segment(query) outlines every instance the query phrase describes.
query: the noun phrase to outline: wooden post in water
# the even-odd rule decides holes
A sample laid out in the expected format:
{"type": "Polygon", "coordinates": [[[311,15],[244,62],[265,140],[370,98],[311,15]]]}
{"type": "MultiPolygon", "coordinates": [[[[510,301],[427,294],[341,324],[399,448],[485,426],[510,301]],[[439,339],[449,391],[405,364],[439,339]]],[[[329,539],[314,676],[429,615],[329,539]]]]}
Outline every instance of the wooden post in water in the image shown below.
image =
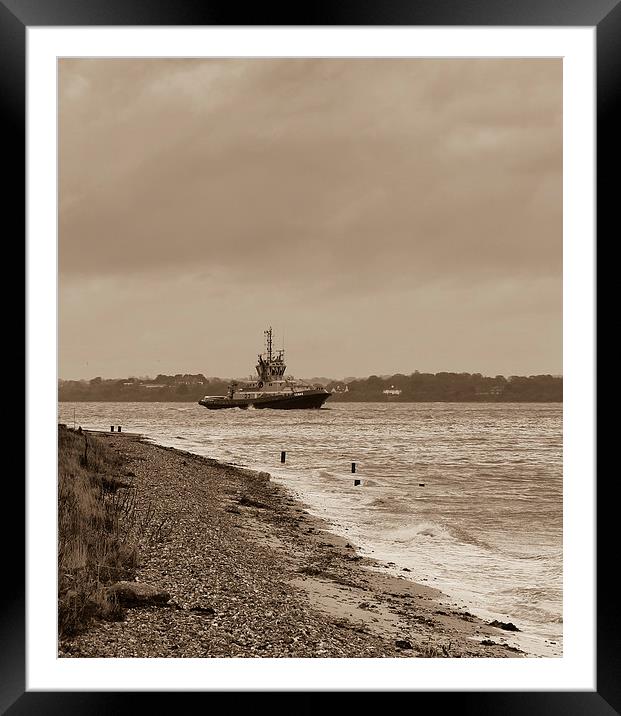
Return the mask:
{"type": "Polygon", "coordinates": [[[117,430],[120,434],[121,430],[121,426],[119,425],[117,429],[117,430]]]}
{"type": "Polygon", "coordinates": [[[280,460],[281,463],[285,463],[286,459],[286,451],[281,451],[281,455],[280,460]]]}
{"type": "Polygon", "coordinates": [[[353,462],[351,464],[351,472],[354,473],[356,472],[356,464],[357,463],[353,462]]]}
{"type": "Polygon", "coordinates": [[[113,432],[114,432],[114,425],[111,425],[110,427],[110,431],[113,432]]]}
{"type": "Polygon", "coordinates": [[[354,486],[359,486],[361,484],[361,480],[359,479],[355,479],[354,482],[354,486]]]}

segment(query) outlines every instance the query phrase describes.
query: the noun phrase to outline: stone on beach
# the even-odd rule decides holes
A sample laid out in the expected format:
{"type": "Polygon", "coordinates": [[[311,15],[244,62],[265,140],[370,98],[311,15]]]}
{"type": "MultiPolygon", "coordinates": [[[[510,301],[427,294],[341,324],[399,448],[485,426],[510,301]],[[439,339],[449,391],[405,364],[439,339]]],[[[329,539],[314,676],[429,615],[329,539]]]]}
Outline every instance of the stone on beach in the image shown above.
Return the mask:
{"type": "Polygon", "coordinates": [[[516,625],[511,622],[505,622],[494,620],[489,623],[490,626],[499,628],[508,631],[521,631],[516,625]]]}
{"type": "Polygon", "coordinates": [[[129,607],[134,606],[163,605],[167,604],[170,599],[170,593],[148,584],[137,582],[121,581],[115,583],[108,588],[108,592],[115,597],[121,605],[129,607]]]}
{"type": "Polygon", "coordinates": [[[413,647],[410,641],[406,640],[395,640],[395,645],[397,648],[411,650],[409,649],[413,649],[413,647]]]}

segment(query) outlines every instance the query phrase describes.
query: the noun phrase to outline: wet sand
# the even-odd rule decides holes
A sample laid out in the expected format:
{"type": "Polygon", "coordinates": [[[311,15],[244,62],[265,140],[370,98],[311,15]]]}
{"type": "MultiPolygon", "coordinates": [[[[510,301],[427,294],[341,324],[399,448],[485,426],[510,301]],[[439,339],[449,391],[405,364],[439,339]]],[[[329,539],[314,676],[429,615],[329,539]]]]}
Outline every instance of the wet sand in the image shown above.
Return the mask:
{"type": "Polygon", "coordinates": [[[146,443],[137,434],[96,433],[123,458],[129,489],[145,525],[136,580],[166,590],[172,597],[167,605],[128,608],[123,622],[99,621],[85,633],[59,644],[60,657],[238,657],[340,658],[424,657],[520,657],[526,654],[506,644],[508,634],[459,608],[451,598],[430,587],[417,583],[413,572],[394,577],[380,572],[386,565],[359,556],[354,545],[331,533],[325,523],[312,515],[284,487],[271,481],[268,474],[249,471],[175,449],[146,443]]]}

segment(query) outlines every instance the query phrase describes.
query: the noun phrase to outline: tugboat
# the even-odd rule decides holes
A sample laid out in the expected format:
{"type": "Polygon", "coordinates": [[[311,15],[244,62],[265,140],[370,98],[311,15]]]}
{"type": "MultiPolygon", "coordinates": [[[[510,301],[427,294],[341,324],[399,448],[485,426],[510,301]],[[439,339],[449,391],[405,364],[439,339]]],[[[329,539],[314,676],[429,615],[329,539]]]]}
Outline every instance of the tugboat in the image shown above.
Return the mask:
{"type": "Polygon", "coordinates": [[[292,376],[284,377],[286,366],[284,360],[284,350],[273,350],[272,327],[264,332],[266,339],[266,352],[258,355],[258,362],[256,366],[258,378],[245,383],[231,382],[226,396],[205,396],[197,403],[209,409],[238,408],[305,409],[320,408],[331,395],[321,386],[313,386],[296,381],[292,376]]]}

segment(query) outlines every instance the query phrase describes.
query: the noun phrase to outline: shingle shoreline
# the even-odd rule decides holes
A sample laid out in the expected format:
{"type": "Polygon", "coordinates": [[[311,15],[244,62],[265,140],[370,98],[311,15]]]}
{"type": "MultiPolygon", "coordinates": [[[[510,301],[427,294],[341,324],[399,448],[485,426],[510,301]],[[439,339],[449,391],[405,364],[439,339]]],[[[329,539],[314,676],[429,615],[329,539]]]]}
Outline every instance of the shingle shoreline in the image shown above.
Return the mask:
{"type": "Polygon", "coordinates": [[[60,645],[59,657],[216,657],[361,658],[429,656],[468,657],[520,656],[502,643],[504,633],[462,610],[445,595],[407,579],[380,574],[375,563],[356,554],[354,546],[330,533],[325,523],[313,516],[282,486],[270,481],[269,476],[175,449],[147,443],[135,434],[99,434],[123,459],[132,480],[137,505],[143,514],[149,513],[149,533],[141,550],[136,580],[163,589],[172,596],[168,605],[128,608],[124,622],[96,622],[88,631],[60,645]]]}

